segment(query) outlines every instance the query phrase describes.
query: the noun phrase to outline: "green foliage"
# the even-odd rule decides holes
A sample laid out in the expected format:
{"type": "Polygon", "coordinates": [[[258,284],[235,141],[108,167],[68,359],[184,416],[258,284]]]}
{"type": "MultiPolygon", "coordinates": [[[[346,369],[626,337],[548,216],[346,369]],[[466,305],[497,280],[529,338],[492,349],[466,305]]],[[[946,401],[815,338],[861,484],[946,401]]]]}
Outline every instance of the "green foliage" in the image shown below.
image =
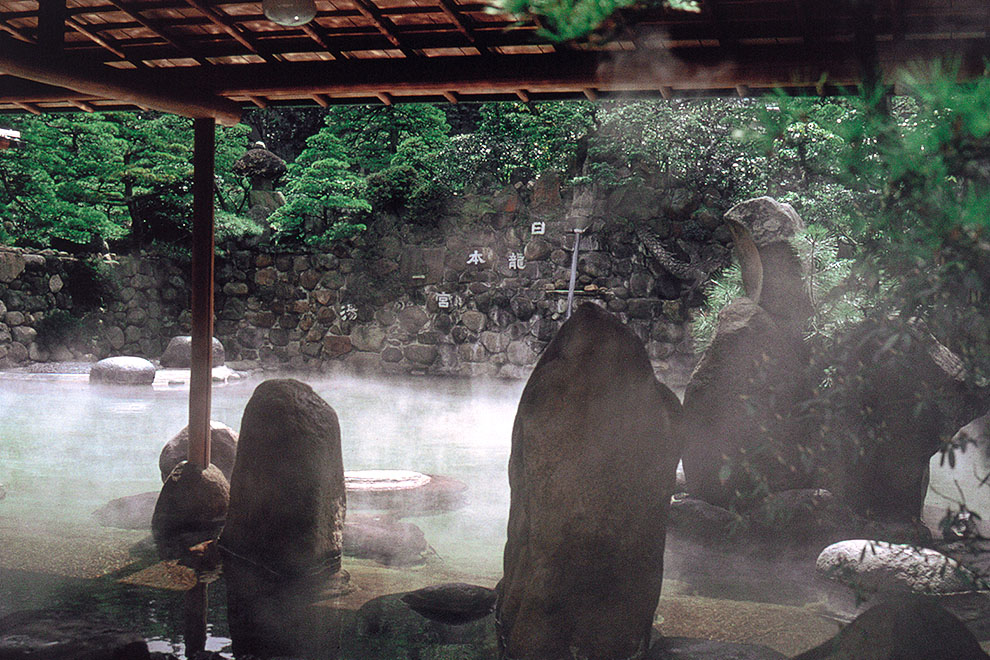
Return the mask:
{"type": "Polygon", "coordinates": [[[971,84],[957,84],[953,68],[935,68],[925,77],[915,76],[907,81],[914,94],[910,97],[852,97],[840,105],[781,98],[777,115],[764,114],[756,138],[761,150],[790,156],[804,171],[809,190],[833,190],[829,203],[837,211],[828,224],[833,229],[850,237],[857,250],[857,279],[861,294],[873,298],[879,316],[923,317],[934,334],[962,356],[970,373],[977,381],[990,377],[990,354],[984,349],[990,340],[990,313],[985,302],[990,295],[990,246],[987,241],[990,216],[990,82],[985,77],[971,84]],[[796,133],[808,139],[802,152],[794,147],[796,133]]]}
{"type": "Polygon", "coordinates": [[[705,306],[697,311],[692,322],[691,329],[696,351],[700,354],[706,350],[714,338],[718,323],[719,312],[732,301],[745,295],[742,280],[741,271],[738,265],[734,264],[722,270],[719,276],[710,280],[705,286],[705,306]]]}
{"type": "MultiPolygon", "coordinates": [[[[171,241],[187,240],[190,222],[192,134],[191,123],[183,118],[151,113],[100,113],[10,118],[9,125],[22,132],[26,148],[0,152],[0,216],[5,228],[3,240],[24,245],[76,249],[128,236],[136,243],[164,240],[171,241]]],[[[217,188],[221,195],[238,189],[237,178],[230,174],[230,164],[243,153],[247,127],[240,126],[218,132],[216,157],[218,176],[217,188]]]]}
{"type": "Polygon", "coordinates": [[[312,245],[325,245],[333,241],[355,235],[366,228],[363,220],[372,207],[364,197],[364,179],[350,169],[344,146],[339,139],[328,131],[321,131],[307,141],[307,147],[289,169],[289,183],[286,189],[287,204],[278,209],[269,219],[276,231],[276,240],[280,242],[302,242],[312,245]]]}
{"type": "Polygon", "coordinates": [[[583,38],[601,29],[609,17],[618,10],[635,5],[659,5],[673,10],[691,12],[701,12],[698,0],[595,0],[495,0],[493,7],[499,11],[517,15],[529,15],[536,18],[544,35],[558,41],[567,41],[583,38]]]}

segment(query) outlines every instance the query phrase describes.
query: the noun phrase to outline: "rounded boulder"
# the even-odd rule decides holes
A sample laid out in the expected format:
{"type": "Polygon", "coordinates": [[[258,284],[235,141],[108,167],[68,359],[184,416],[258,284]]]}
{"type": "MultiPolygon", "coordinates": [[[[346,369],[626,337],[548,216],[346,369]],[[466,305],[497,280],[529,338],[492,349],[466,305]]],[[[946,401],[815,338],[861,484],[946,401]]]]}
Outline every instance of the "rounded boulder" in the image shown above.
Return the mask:
{"type": "Polygon", "coordinates": [[[151,362],[143,358],[131,356],[120,356],[102,359],[91,367],[89,374],[90,383],[121,385],[151,385],[155,378],[156,368],[151,362]]]}
{"type": "MultiPolygon", "coordinates": [[[[226,479],[230,479],[236,454],[238,438],[237,432],[223,423],[211,420],[211,463],[219,468],[226,479]]],[[[175,466],[188,457],[189,437],[188,425],[166,443],[160,454],[159,465],[162,481],[166,481],[175,466]]]]}
{"type": "MultiPolygon", "coordinates": [[[[160,363],[163,368],[191,368],[191,336],[176,336],[171,339],[160,359],[160,363]]],[[[221,342],[217,338],[212,338],[212,366],[222,366],[225,361],[225,351],[221,342]]]]}

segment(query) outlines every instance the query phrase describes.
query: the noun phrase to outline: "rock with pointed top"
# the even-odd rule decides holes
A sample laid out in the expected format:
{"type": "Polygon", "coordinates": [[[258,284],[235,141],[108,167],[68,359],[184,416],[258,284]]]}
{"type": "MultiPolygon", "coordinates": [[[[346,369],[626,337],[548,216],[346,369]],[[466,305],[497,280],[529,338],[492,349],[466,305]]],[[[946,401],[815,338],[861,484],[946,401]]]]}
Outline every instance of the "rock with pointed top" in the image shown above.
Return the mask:
{"type": "Polygon", "coordinates": [[[680,449],[676,427],[680,404],[672,392],[656,380],[643,344],[630,329],[595,304],[580,307],[544,351],[523,392],[514,424],[509,471],[511,499],[503,578],[499,590],[496,618],[503,658],[552,660],[573,657],[638,658],[646,648],[661,585],[666,522],[680,449]]]}

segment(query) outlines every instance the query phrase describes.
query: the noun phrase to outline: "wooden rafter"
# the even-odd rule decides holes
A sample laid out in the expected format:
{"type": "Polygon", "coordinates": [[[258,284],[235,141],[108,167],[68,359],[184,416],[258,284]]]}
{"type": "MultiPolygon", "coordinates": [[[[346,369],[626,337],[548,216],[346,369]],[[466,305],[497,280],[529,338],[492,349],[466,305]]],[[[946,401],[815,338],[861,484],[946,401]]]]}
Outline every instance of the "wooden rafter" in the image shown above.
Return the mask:
{"type": "Polygon", "coordinates": [[[66,25],[86,37],[94,43],[121,59],[129,61],[136,66],[143,66],[143,62],[139,60],[132,60],[116,45],[112,43],[108,39],[93,32],[87,27],[81,24],[73,18],[66,18],[66,25]]]}
{"type": "Polygon", "coordinates": [[[120,0],[108,0],[108,2],[120,11],[160,38],[165,41],[174,48],[185,55],[191,57],[201,64],[208,64],[207,60],[192,51],[187,45],[168,34],[168,30],[162,27],[158,22],[147,19],[137,9],[129,7],[120,0]]]}
{"type": "Polygon", "coordinates": [[[351,0],[360,13],[371,22],[376,29],[396,48],[400,50],[406,57],[415,57],[415,52],[411,49],[406,47],[395,33],[394,26],[389,19],[384,16],[380,9],[374,4],[372,0],[351,0]]]}
{"type": "Polygon", "coordinates": [[[476,40],[470,28],[464,19],[457,11],[454,3],[449,0],[438,0],[439,5],[443,13],[453,24],[458,31],[467,39],[469,43],[474,44],[476,40]]]}
{"type": "Polygon", "coordinates": [[[252,39],[240,32],[227,14],[223,13],[218,9],[211,8],[199,0],[185,0],[188,5],[200,12],[212,23],[221,29],[228,35],[252,53],[259,55],[268,62],[281,61],[278,57],[260,50],[252,39]]]}
{"type": "Polygon", "coordinates": [[[330,54],[335,60],[344,59],[343,53],[337,48],[332,46],[327,39],[318,28],[313,26],[313,24],[306,24],[301,27],[302,32],[326,52],[330,54]]]}
{"type": "Polygon", "coordinates": [[[48,0],[44,2],[39,2],[37,38],[37,43],[45,52],[55,54],[61,53],[64,47],[65,38],[65,23],[67,15],[66,6],[66,0],[48,0]]]}
{"type": "Polygon", "coordinates": [[[11,25],[5,20],[0,20],[0,30],[9,34],[15,38],[26,43],[35,43],[35,39],[29,36],[21,30],[11,25]]]}

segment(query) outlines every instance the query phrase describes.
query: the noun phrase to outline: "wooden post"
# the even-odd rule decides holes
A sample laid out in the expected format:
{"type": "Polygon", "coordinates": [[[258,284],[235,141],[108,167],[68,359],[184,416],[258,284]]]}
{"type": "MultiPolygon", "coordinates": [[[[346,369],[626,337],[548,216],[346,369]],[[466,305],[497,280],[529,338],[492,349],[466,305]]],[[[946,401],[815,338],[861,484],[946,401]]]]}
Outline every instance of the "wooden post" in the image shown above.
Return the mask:
{"type": "Polygon", "coordinates": [[[189,403],[189,461],[205,469],[210,463],[210,434],[212,365],[214,245],[214,210],[213,205],[214,175],[215,124],[213,118],[194,119],[194,182],[191,291],[192,331],[191,336],[191,365],[189,403]]]}

